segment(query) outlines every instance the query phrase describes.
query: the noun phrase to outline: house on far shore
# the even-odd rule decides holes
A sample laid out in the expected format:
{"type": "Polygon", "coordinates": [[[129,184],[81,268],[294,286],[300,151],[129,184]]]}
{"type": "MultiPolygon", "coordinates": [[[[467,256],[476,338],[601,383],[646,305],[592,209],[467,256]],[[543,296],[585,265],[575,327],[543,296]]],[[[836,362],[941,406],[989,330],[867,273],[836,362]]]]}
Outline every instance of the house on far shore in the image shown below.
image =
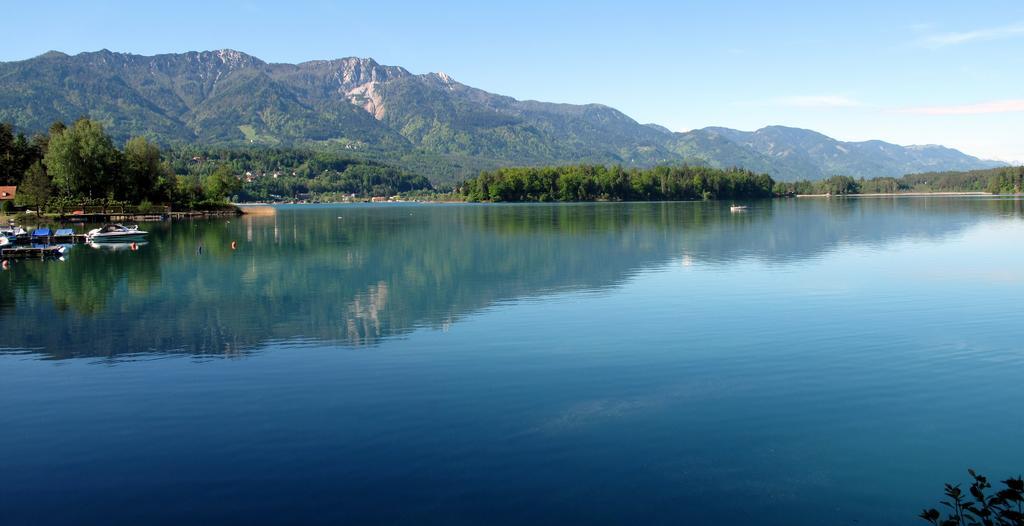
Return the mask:
{"type": "Polygon", "coordinates": [[[17,187],[15,186],[0,186],[0,201],[5,201],[9,200],[13,201],[15,198],[17,187]]]}

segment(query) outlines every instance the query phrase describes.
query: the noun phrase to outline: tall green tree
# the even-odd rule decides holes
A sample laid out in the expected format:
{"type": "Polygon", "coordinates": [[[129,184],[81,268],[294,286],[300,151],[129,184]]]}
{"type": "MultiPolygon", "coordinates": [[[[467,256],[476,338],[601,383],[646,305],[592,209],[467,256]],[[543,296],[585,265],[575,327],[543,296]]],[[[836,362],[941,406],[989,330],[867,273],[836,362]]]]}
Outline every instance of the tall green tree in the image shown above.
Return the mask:
{"type": "Polygon", "coordinates": [[[125,197],[132,201],[140,201],[146,199],[154,199],[158,197],[162,177],[165,171],[161,162],[160,151],[158,147],[143,137],[134,137],[127,142],[124,149],[123,164],[123,176],[127,187],[125,197]]]}
{"type": "Polygon", "coordinates": [[[26,172],[17,192],[16,197],[20,204],[30,206],[34,206],[37,211],[42,211],[50,197],[52,193],[52,185],[51,180],[42,162],[36,161],[26,172]]]}
{"type": "Polygon", "coordinates": [[[225,164],[220,166],[211,174],[203,179],[202,185],[205,196],[211,200],[222,200],[229,196],[237,194],[241,189],[242,185],[241,180],[234,176],[232,169],[229,165],[225,164]]]}
{"type": "Polygon", "coordinates": [[[44,162],[57,190],[66,195],[73,196],[100,197],[111,196],[123,197],[126,191],[121,171],[121,154],[98,122],[83,118],[78,120],[70,127],[51,136],[44,162]]]}
{"type": "Polygon", "coordinates": [[[30,165],[41,157],[37,150],[22,133],[14,134],[12,125],[4,122],[0,127],[0,184],[7,185],[17,185],[30,165]]]}
{"type": "Polygon", "coordinates": [[[48,136],[52,137],[61,133],[67,129],[67,125],[62,121],[58,120],[53,122],[50,126],[48,130],[48,136]]]}
{"type": "Polygon", "coordinates": [[[12,125],[7,123],[0,123],[0,184],[7,185],[15,184],[16,178],[14,154],[14,138],[12,125]]]}

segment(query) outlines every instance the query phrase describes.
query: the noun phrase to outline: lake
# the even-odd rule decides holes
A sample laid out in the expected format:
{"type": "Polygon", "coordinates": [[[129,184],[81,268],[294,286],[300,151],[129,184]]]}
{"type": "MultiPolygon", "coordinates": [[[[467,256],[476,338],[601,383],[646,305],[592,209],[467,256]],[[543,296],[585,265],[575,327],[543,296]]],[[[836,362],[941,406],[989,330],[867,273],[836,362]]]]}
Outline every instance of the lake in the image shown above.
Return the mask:
{"type": "Polygon", "coordinates": [[[964,482],[969,466],[1000,480],[1024,471],[1021,312],[1024,284],[1024,202],[1016,198],[933,198],[797,199],[752,202],[746,213],[730,213],[728,203],[629,203],[502,205],[358,205],[278,207],[273,215],[143,225],[152,235],[138,251],[74,247],[63,262],[19,262],[0,274],[0,524],[546,524],[883,525],[918,524],[920,508],[937,506],[944,482],[964,482]]]}

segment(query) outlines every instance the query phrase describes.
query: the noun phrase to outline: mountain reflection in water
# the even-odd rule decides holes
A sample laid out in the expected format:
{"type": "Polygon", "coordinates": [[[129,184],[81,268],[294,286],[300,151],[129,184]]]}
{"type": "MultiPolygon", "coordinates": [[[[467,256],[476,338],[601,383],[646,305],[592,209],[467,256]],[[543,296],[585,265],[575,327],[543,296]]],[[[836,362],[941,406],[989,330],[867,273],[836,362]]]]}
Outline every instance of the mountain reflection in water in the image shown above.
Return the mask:
{"type": "Polygon", "coordinates": [[[610,289],[639,273],[677,262],[704,267],[727,266],[752,259],[766,265],[784,265],[819,257],[843,244],[879,246],[909,238],[936,239],[955,234],[983,221],[1021,215],[1021,200],[992,198],[921,198],[905,199],[782,200],[754,202],[747,213],[731,214],[726,203],[608,203],[540,205],[361,205],[281,207],[275,215],[145,225],[151,233],[149,243],[136,252],[74,247],[65,262],[20,262],[0,275],[0,324],[9,329],[2,345],[4,352],[32,352],[51,357],[124,357],[148,353],[192,353],[198,355],[235,355],[250,352],[271,341],[325,342],[354,347],[370,345],[420,328],[445,329],[463,317],[500,302],[573,291],[610,289]],[[238,251],[229,247],[237,239],[238,251]]]}

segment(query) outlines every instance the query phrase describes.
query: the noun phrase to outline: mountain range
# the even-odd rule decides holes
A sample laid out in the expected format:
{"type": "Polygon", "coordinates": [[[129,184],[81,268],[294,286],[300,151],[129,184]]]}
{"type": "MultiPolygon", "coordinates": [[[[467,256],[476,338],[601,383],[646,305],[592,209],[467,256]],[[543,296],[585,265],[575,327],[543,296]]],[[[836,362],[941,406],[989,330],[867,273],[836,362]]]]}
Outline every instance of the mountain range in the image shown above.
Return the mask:
{"type": "Polygon", "coordinates": [[[355,155],[390,162],[443,182],[475,175],[479,170],[501,166],[589,162],[635,166],[690,163],[722,167],[740,167],[769,174],[778,180],[819,179],[834,175],[862,177],[895,176],[916,172],[981,169],[1003,165],[940,146],[901,146],[880,141],[842,142],[810,130],[772,125],[752,132],[712,127],[677,133],[655,124],[641,124],[616,109],[598,104],[575,105],[518,100],[464,85],[444,73],[414,74],[401,67],[381,65],[369,58],[348,58],[288,64],[268,63],[239,51],[225,50],[142,56],[104,50],[73,55],[52,51],[27,60],[0,63],[0,119],[30,133],[47,129],[53,121],[88,116],[103,122],[108,132],[121,141],[135,135],[146,135],[164,144],[239,147],[246,145],[302,147],[351,151],[355,155]]]}

